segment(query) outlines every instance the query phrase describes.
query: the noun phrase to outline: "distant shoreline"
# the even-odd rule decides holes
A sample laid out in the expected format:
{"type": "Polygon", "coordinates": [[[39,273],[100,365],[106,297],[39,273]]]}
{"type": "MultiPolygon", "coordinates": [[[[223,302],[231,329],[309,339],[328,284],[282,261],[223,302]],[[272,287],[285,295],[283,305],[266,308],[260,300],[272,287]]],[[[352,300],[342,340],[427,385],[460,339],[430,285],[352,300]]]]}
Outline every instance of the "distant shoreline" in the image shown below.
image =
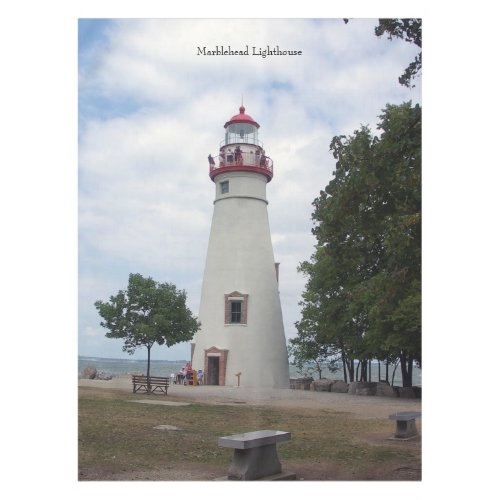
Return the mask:
{"type": "MultiPolygon", "coordinates": [[[[104,357],[96,356],[78,355],[78,359],[82,359],[93,360],[93,359],[107,361],[113,361],[134,362],[147,362],[147,358],[132,358],[130,357],[124,358],[104,357]]],[[[158,362],[167,363],[185,363],[189,360],[185,359],[173,360],[153,359],[149,361],[152,363],[158,362]]]]}
{"type": "MultiPolygon", "coordinates": [[[[127,376],[131,374],[146,373],[147,359],[123,358],[108,358],[96,356],[88,356],[78,355],[78,375],[87,367],[95,368],[101,375],[110,375],[114,378],[122,376],[127,376]]],[[[184,367],[188,360],[169,360],[153,359],[151,362],[152,375],[168,377],[179,371],[184,367]]],[[[322,378],[337,380],[343,380],[343,375],[342,370],[331,372],[327,369],[322,369],[322,378]]],[[[302,378],[306,376],[298,372],[296,366],[289,364],[289,375],[291,379],[302,378]]],[[[422,386],[421,375],[421,370],[415,367],[413,375],[413,386],[422,386]]],[[[371,381],[378,382],[378,363],[372,360],[371,381]]],[[[400,367],[398,367],[395,374],[394,381],[394,386],[402,386],[402,380],[400,367]]],[[[312,371],[312,377],[319,380],[319,375],[317,371],[312,371]]],[[[393,368],[391,365],[389,375],[389,382],[392,382],[392,374],[393,368]]],[[[381,366],[381,376],[384,377],[385,373],[385,366],[381,366]]]]}

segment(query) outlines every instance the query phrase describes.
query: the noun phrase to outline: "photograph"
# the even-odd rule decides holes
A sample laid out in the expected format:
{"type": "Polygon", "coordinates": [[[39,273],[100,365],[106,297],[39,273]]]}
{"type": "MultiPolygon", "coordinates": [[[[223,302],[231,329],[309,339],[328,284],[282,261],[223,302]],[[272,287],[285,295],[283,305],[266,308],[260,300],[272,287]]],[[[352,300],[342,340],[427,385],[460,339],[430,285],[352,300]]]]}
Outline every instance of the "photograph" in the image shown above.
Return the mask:
{"type": "Polygon", "coordinates": [[[422,473],[422,123],[422,18],[94,18],[78,17],[78,481],[339,481],[422,482],[422,473]]]}

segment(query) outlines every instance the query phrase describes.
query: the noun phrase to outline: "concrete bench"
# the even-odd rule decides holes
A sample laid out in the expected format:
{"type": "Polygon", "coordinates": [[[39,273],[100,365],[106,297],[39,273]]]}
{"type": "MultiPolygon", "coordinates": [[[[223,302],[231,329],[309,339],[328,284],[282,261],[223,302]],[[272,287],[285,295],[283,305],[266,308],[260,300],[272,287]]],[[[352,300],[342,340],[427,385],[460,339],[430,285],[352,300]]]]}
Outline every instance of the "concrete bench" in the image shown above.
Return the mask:
{"type": "Polygon", "coordinates": [[[403,411],[390,415],[389,418],[391,420],[396,420],[396,431],[393,439],[400,439],[404,440],[413,438],[418,435],[415,419],[421,417],[421,412],[409,411],[403,411]]]}
{"type": "Polygon", "coordinates": [[[291,432],[268,430],[261,430],[252,432],[245,433],[222,437],[219,438],[218,443],[219,447],[234,448],[234,454],[232,462],[230,466],[227,479],[231,480],[284,479],[296,479],[295,474],[283,472],[277,453],[276,445],[277,443],[291,440],[291,432]]]}

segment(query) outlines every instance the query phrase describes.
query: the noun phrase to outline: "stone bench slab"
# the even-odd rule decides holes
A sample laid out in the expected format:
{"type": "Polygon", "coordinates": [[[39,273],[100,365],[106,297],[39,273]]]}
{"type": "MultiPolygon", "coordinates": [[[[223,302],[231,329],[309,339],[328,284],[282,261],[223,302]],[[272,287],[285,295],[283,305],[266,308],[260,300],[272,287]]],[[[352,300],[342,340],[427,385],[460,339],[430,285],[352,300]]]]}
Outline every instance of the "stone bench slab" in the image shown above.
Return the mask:
{"type": "Polygon", "coordinates": [[[146,400],[129,400],[126,402],[145,404],[159,405],[168,406],[187,406],[191,404],[189,403],[173,401],[168,401],[146,400]]]}
{"type": "Polygon", "coordinates": [[[393,414],[392,413],[389,417],[390,420],[405,421],[409,421],[421,417],[421,412],[409,411],[403,411],[393,414]]]}
{"type": "Polygon", "coordinates": [[[402,440],[406,440],[415,438],[418,434],[415,419],[421,417],[421,412],[409,411],[404,411],[393,414],[389,416],[389,420],[396,420],[396,431],[393,439],[402,440]]]}
{"type": "Polygon", "coordinates": [[[222,447],[237,449],[250,449],[275,444],[279,442],[287,441],[291,440],[291,433],[283,431],[262,430],[228,436],[220,437],[217,444],[222,447]]]}

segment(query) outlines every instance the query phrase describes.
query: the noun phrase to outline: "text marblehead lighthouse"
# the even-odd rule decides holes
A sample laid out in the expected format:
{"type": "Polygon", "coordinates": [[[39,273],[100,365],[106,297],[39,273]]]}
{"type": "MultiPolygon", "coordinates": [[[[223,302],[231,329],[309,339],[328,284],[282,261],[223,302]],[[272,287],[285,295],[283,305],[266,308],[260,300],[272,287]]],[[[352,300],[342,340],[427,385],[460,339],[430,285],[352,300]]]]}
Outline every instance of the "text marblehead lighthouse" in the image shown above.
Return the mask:
{"type": "Polygon", "coordinates": [[[206,385],[239,385],[243,387],[272,388],[289,388],[289,370],[278,284],[278,265],[274,261],[267,210],[266,186],[273,176],[273,161],[265,155],[263,145],[258,139],[259,125],[241,106],[238,113],[225,124],[225,137],[221,144],[218,158],[209,156],[210,177],[215,184],[215,201],[200,303],[199,318],[201,325],[192,345],[192,367],[204,370],[206,385]]]}

